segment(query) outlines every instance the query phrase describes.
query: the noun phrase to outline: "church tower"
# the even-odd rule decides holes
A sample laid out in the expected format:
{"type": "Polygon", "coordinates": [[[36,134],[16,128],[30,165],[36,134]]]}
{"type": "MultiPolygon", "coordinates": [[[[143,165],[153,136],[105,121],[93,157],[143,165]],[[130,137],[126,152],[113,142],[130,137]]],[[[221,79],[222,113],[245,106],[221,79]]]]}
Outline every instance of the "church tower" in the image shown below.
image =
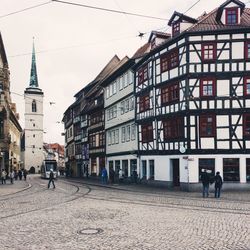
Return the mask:
{"type": "Polygon", "coordinates": [[[31,66],[30,81],[29,86],[25,89],[24,93],[25,105],[25,130],[24,135],[25,141],[24,164],[25,168],[31,172],[37,173],[40,172],[42,163],[44,158],[43,153],[43,98],[44,94],[38,85],[38,79],[37,74],[35,52],[34,42],[33,40],[32,61],[31,66]]]}

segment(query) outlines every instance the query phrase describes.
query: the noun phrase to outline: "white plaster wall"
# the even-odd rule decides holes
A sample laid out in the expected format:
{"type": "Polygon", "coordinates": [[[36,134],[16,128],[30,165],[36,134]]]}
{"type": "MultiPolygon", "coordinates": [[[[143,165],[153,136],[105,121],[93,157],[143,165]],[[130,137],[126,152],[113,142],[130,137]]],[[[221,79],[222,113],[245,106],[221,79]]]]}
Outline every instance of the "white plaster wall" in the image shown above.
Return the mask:
{"type": "Polygon", "coordinates": [[[43,153],[43,99],[43,95],[27,94],[26,92],[25,97],[25,155],[25,168],[29,170],[31,166],[35,167],[36,172],[40,171],[40,170],[44,156],[43,153]],[[33,100],[36,100],[37,112],[32,112],[32,105],[31,105],[33,100]],[[32,136],[35,135],[35,137],[32,136]]]}
{"type": "Polygon", "coordinates": [[[232,45],[232,59],[244,59],[244,42],[233,42],[232,45]]]}

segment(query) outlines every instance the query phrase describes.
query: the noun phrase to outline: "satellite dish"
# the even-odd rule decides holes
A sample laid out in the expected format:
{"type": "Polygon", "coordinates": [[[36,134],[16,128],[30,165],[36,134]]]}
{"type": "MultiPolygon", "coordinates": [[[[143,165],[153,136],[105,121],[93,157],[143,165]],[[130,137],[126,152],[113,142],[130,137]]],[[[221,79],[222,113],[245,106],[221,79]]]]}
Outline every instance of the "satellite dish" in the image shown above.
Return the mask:
{"type": "Polygon", "coordinates": [[[182,154],[186,152],[186,148],[183,146],[182,145],[179,149],[180,153],[182,153],[182,154]]]}

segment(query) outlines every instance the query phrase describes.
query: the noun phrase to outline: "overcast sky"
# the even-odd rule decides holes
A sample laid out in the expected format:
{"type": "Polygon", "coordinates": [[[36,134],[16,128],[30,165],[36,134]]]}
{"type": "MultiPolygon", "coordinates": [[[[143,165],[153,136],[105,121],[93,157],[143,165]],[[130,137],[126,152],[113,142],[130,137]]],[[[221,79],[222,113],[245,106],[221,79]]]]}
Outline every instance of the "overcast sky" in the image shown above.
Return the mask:
{"type": "MultiPolygon", "coordinates": [[[[12,101],[17,104],[17,110],[20,115],[20,124],[24,128],[24,101],[23,94],[25,89],[29,84],[30,69],[31,65],[32,37],[35,37],[35,44],[39,87],[43,90],[44,94],[44,141],[50,143],[56,142],[64,144],[64,138],[60,135],[64,131],[63,124],[57,123],[62,121],[64,111],[73,103],[75,94],[95,77],[115,54],[121,58],[127,55],[132,56],[135,51],[147,41],[151,31],[155,30],[171,32],[167,24],[174,11],[183,13],[191,7],[197,0],[118,0],[64,0],[77,3],[158,17],[167,19],[166,21],[113,13],[54,2],[22,12],[7,16],[6,15],[36,5],[48,2],[48,0],[0,0],[0,28],[9,64],[11,81],[12,101]],[[146,32],[143,39],[138,37],[139,32],[146,32]],[[49,102],[56,103],[50,106],[49,102]]],[[[224,0],[201,0],[185,14],[195,18],[201,15],[204,11],[208,12],[225,2],[224,0]]]]}

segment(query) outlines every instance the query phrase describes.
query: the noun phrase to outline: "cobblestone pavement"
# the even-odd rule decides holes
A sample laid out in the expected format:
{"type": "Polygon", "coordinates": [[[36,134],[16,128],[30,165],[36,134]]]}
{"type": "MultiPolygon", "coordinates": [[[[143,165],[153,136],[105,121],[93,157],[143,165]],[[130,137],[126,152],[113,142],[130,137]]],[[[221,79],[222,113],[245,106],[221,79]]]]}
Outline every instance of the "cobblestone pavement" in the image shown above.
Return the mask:
{"type": "Polygon", "coordinates": [[[136,187],[135,192],[129,187],[122,187],[108,188],[61,180],[56,181],[56,189],[47,189],[47,181],[32,176],[27,182],[31,184],[30,188],[18,193],[2,195],[2,190],[0,185],[0,249],[40,250],[47,249],[69,250],[76,249],[87,249],[104,250],[115,249],[119,250],[184,249],[230,249],[234,250],[243,249],[250,249],[250,197],[249,193],[234,194],[228,193],[223,194],[224,198],[217,200],[210,198],[204,199],[197,193],[165,192],[161,190],[147,189],[136,187]]]}

